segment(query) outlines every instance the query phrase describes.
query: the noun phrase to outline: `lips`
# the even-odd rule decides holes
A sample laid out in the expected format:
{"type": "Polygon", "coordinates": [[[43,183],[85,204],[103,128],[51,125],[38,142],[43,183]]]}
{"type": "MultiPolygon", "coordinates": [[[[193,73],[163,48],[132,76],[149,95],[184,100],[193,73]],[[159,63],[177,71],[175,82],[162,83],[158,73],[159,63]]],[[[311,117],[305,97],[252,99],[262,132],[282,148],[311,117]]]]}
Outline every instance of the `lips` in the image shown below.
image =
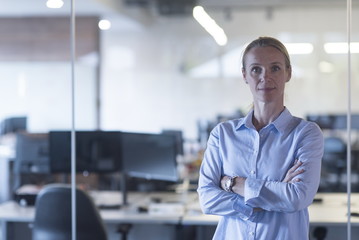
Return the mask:
{"type": "Polygon", "coordinates": [[[258,89],[258,90],[263,91],[270,91],[275,89],[275,87],[261,87],[259,88],[258,89]]]}

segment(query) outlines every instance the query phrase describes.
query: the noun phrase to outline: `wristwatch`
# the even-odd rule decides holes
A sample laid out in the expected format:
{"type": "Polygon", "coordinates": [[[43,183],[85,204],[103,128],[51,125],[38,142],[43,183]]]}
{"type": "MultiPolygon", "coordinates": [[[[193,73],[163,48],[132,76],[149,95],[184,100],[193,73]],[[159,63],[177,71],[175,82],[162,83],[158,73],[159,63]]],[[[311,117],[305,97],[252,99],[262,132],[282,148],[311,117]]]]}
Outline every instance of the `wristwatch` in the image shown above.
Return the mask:
{"type": "Polygon", "coordinates": [[[231,177],[229,176],[225,182],[224,186],[224,190],[228,192],[232,192],[232,188],[234,184],[234,179],[237,177],[231,177]]]}

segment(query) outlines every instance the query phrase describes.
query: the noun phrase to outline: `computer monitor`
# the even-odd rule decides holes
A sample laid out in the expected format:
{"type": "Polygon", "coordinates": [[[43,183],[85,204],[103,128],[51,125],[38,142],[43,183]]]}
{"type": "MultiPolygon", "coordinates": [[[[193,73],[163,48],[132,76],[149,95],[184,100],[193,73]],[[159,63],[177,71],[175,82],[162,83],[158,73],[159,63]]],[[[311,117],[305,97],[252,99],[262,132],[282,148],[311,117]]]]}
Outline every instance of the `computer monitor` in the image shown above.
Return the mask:
{"type": "MultiPolygon", "coordinates": [[[[345,114],[339,114],[335,116],[334,127],[334,129],[338,129],[345,130],[347,127],[347,115],[345,114]]],[[[359,129],[359,114],[352,114],[351,117],[351,129],[359,129]]]]}
{"type": "MultiPolygon", "coordinates": [[[[76,147],[76,172],[110,173],[120,171],[121,167],[121,133],[116,131],[75,131],[76,147]]],[[[71,131],[49,131],[50,169],[52,173],[71,173],[71,131]]]]}
{"type": "Polygon", "coordinates": [[[162,129],[162,134],[168,135],[175,136],[176,142],[176,154],[179,155],[184,155],[184,143],[183,134],[181,130],[177,130],[165,129],[163,131],[162,129]]]}
{"type": "Polygon", "coordinates": [[[312,121],[318,124],[318,126],[322,129],[332,129],[334,128],[335,120],[335,115],[329,114],[322,114],[324,115],[316,114],[310,114],[312,115],[307,115],[306,118],[308,121],[312,121]]]}
{"type": "Polygon", "coordinates": [[[176,182],[179,178],[178,176],[176,156],[177,155],[176,144],[176,138],[174,135],[162,134],[136,133],[122,132],[122,152],[123,170],[128,176],[133,177],[142,178],[150,180],[163,180],[172,182],[176,182]]]}
{"type": "Polygon", "coordinates": [[[22,131],[26,131],[27,127],[27,117],[23,116],[18,116],[20,117],[10,117],[5,119],[1,122],[0,129],[0,135],[4,135],[10,133],[16,133],[22,131]]]}
{"type": "Polygon", "coordinates": [[[14,173],[37,173],[44,174],[49,173],[49,158],[48,133],[32,133],[22,132],[16,134],[16,148],[15,146],[16,153],[16,157],[14,163],[14,173]]]}

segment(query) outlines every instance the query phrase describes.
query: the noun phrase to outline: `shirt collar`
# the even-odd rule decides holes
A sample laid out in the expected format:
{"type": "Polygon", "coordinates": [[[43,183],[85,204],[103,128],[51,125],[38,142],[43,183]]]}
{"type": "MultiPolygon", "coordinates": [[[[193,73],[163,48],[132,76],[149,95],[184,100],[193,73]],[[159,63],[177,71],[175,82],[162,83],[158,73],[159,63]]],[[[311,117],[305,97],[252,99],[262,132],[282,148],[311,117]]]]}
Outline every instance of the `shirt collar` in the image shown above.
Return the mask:
{"type": "Polygon", "coordinates": [[[281,114],[278,116],[276,120],[272,122],[272,123],[277,130],[282,134],[283,134],[288,127],[289,124],[293,117],[287,108],[285,107],[281,114]]]}
{"type": "Polygon", "coordinates": [[[238,130],[243,127],[250,128],[256,129],[255,128],[252,122],[253,110],[253,109],[243,118],[241,118],[237,125],[236,130],[238,130]]]}
{"type": "MultiPolygon", "coordinates": [[[[273,125],[277,130],[279,132],[282,134],[284,133],[293,116],[291,114],[287,108],[285,107],[283,111],[281,113],[270,125],[273,125]]],[[[252,109],[247,115],[238,122],[236,129],[238,130],[243,127],[256,129],[255,128],[252,121],[252,119],[254,110],[252,109]]]]}

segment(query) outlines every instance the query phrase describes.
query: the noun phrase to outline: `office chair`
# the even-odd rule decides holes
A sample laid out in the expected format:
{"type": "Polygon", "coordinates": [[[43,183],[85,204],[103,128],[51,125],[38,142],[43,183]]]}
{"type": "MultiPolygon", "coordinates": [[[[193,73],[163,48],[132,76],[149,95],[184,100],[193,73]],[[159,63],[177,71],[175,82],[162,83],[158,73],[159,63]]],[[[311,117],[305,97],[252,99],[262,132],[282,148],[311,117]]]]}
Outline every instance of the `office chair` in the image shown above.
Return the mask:
{"type": "MultiPolygon", "coordinates": [[[[32,235],[34,240],[67,240],[71,239],[71,190],[70,186],[62,184],[51,184],[40,191],[37,197],[36,202],[35,218],[32,235]]],[[[105,227],[97,210],[90,197],[83,191],[79,189],[76,189],[76,218],[77,240],[106,240],[107,238],[105,227]]]]}
{"type": "Polygon", "coordinates": [[[322,226],[320,226],[316,227],[313,231],[313,236],[316,238],[314,239],[321,240],[325,240],[325,239],[327,235],[327,228],[322,226]]]}

